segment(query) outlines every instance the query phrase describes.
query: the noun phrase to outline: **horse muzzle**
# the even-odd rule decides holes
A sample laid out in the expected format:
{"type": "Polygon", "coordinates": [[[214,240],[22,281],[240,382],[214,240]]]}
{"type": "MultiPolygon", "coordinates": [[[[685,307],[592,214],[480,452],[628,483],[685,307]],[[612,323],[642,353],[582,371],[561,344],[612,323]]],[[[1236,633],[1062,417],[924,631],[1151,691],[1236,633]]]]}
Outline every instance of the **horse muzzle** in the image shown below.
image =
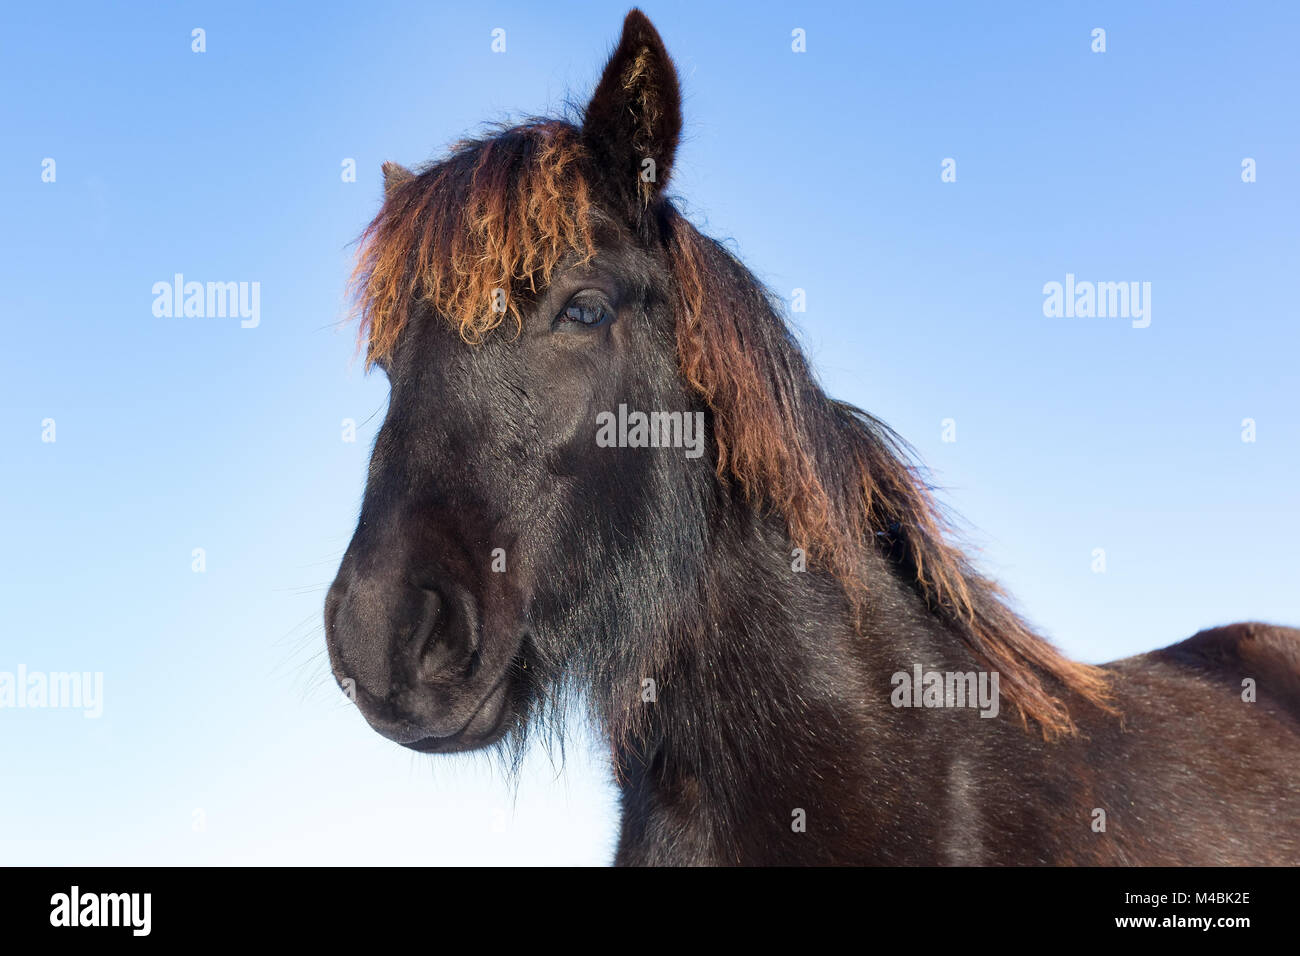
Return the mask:
{"type": "Polygon", "coordinates": [[[521,652],[524,644],[523,602],[503,575],[489,574],[471,586],[452,573],[360,573],[347,557],[325,603],[326,640],[334,677],[374,730],[393,741],[422,752],[455,752],[489,746],[509,730],[514,701],[525,677],[521,652]]]}

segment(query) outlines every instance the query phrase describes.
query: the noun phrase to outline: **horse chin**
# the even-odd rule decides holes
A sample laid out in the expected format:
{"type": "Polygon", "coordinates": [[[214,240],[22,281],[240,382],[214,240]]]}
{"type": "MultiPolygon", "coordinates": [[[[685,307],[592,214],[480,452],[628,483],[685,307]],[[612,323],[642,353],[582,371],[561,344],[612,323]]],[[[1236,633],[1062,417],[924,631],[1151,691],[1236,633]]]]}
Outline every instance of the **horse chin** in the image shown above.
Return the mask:
{"type": "Polygon", "coordinates": [[[527,653],[521,649],[499,670],[481,670],[467,680],[424,682],[414,681],[394,697],[382,699],[357,686],[355,702],[372,729],[389,740],[421,753],[457,753],[490,747],[506,736],[527,708],[523,702],[528,692],[527,653]]]}
{"type": "Polygon", "coordinates": [[[461,729],[447,735],[427,736],[408,741],[399,741],[403,746],[421,753],[450,753],[465,752],[489,747],[501,740],[509,731],[514,716],[512,679],[506,674],[473,711],[461,729]]]}

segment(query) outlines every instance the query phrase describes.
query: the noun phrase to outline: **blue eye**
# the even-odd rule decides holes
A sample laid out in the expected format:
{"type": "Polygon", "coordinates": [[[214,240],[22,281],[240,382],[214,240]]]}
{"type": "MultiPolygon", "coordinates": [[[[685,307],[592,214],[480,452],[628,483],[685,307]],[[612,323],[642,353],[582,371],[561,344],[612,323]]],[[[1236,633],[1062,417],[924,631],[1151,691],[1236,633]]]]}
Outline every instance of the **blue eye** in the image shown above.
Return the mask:
{"type": "Polygon", "coordinates": [[[610,317],[609,311],[600,303],[580,302],[574,301],[567,305],[558,318],[563,322],[569,322],[579,324],[588,328],[594,328],[604,324],[610,317]]]}

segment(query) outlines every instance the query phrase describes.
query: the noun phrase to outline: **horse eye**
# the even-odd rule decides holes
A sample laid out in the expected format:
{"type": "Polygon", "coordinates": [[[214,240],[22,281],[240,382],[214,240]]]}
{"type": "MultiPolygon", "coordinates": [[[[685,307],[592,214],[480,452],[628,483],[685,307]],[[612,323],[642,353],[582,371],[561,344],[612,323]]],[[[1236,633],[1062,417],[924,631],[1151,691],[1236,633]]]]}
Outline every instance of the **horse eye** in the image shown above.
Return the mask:
{"type": "Polygon", "coordinates": [[[558,321],[563,322],[575,323],[588,328],[594,328],[602,325],[609,320],[610,316],[608,309],[603,305],[599,303],[571,301],[565,308],[558,317],[558,321]]]}

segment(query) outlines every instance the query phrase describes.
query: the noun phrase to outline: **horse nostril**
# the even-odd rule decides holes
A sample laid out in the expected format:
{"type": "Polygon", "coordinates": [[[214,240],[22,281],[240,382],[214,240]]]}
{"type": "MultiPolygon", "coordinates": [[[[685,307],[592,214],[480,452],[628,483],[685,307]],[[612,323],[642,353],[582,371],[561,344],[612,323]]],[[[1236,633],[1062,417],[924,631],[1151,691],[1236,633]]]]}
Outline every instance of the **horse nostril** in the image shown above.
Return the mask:
{"type": "Polygon", "coordinates": [[[437,642],[445,614],[445,603],[437,589],[430,587],[420,587],[419,610],[418,622],[412,633],[411,640],[417,655],[423,655],[431,642],[437,642]]]}
{"type": "Polygon", "coordinates": [[[409,573],[406,580],[409,586],[420,591],[431,592],[440,596],[439,586],[437,578],[426,571],[418,571],[409,573]]]}
{"type": "Polygon", "coordinates": [[[453,583],[446,583],[442,587],[419,587],[421,619],[413,634],[412,646],[418,679],[428,681],[450,676],[464,676],[467,667],[472,669],[477,650],[476,629],[476,616],[469,593],[453,583]]]}

